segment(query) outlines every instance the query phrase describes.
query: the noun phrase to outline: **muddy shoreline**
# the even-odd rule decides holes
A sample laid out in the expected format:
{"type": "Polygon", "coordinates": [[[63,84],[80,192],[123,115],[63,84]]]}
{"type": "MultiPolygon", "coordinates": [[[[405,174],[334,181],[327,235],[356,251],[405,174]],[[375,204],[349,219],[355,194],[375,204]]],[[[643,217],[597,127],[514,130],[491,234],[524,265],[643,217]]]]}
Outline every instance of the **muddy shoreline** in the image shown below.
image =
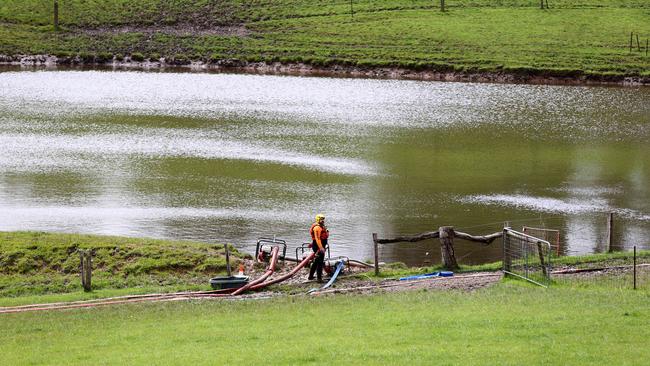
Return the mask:
{"type": "Polygon", "coordinates": [[[228,72],[253,74],[357,78],[412,80],[488,83],[549,85],[601,85],[624,86],[650,86],[650,77],[595,76],[591,75],[569,76],[539,75],[492,72],[482,72],[478,73],[428,70],[414,70],[396,67],[364,67],[340,65],[317,66],[303,63],[257,62],[249,62],[238,60],[220,60],[212,63],[168,60],[162,58],[158,60],[134,60],[129,57],[121,59],[102,60],[97,58],[87,59],[78,56],[72,57],[59,57],[52,55],[20,55],[14,56],[0,55],[0,66],[16,67],[18,69],[84,69],[91,68],[111,70],[132,70],[192,72],[228,72]]]}

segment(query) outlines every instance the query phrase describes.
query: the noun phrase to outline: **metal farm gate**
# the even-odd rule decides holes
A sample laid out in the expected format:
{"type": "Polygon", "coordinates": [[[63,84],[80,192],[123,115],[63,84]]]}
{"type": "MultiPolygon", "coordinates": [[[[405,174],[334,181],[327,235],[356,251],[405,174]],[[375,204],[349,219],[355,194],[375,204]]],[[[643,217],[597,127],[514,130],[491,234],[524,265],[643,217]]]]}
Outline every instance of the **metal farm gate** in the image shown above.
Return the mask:
{"type": "Polygon", "coordinates": [[[515,231],[509,228],[504,228],[503,233],[503,271],[507,275],[516,277],[547,288],[550,283],[550,279],[552,256],[551,244],[547,241],[527,234],[515,231]]]}

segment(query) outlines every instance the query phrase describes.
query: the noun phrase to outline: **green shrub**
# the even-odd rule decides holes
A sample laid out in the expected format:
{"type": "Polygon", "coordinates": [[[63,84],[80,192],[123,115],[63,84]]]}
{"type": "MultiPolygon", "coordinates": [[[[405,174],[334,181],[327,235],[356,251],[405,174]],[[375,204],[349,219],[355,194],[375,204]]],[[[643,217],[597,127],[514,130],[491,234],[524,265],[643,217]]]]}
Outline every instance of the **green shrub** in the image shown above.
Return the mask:
{"type": "Polygon", "coordinates": [[[37,265],[32,257],[28,256],[23,256],[16,261],[15,266],[14,266],[17,272],[23,274],[27,273],[37,268],[37,265]]]}
{"type": "Polygon", "coordinates": [[[215,63],[224,59],[225,58],[224,54],[220,53],[214,53],[210,55],[210,62],[211,62],[215,63]]]}
{"type": "Polygon", "coordinates": [[[143,54],[138,52],[135,52],[131,54],[131,59],[132,61],[141,62],[145,59],[143,54]]]}
{"type": "Polygon", "coordinates": [[[67,58],[72,56],[72,54],[70,52],[66,51],[56,51],[53,55],[59,58],[67,58]]]}
{"type": "Polygon", "coordinates": [[[244,57],[244,60],[248,62],[259,62],[263,61],[263,59],[261,55],[249,55],[244,57]]]}
{"type": "Polygon", "coordinates": [[[190,60],[189,59],[186,55],[182,54],[175,54],[171,60],[173,64],[180,65],[185,65],[190,64],[190,60]]]}
{"type": "Polygon", "coordinates": [[[98,54],[96,58],[96,62],[100,62],[101,63],[112,61],[113,58],[113,54],[109,52],[102,52],[98,54]]]}
{"type": "Polygon", "coordinates": [[[84,63],[94,63],[95,59],[95,55],[89,53],[83,52],[82,52],[78,54],[79,59],[84,63]]]}

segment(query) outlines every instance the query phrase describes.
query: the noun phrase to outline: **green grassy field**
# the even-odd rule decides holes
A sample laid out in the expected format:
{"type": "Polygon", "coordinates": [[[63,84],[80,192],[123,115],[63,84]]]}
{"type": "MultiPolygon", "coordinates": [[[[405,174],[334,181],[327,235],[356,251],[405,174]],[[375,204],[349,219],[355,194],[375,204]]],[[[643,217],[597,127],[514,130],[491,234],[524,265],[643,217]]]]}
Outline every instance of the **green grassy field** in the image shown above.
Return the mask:
{"type": "Polygon", "coordinates": [[[234,364],[329,364],[496,365],[546,364],[577,365],[603,364],[620,365],[646,365],[650,334],[650,292],[615,289],[594,285],[587,288],[564,284],[545,289],[527,286],[515,281],[507,281],[493,287],[469,293],[426,291],[364,296],[290,297],[253,301],[201,301],[114,306],[107,308],[0,315],[3,330],[0,334],[0,363],[4,365],[32,364],[73,365],[104,364],[193,364],[197,365],[234,364]]]}
{"type": "MultiPolygon", "coordinates": [[[[550,364],[579,365],[592,364],[641,365],[645,363],[650,334],[650,288],[646,271],[638,290],[632,290],[629,272],[598,279],[589,276],[557,278],[547,290],[510,279],[491,287],[469,292],[428,290],[367,295],[290,296],[244,301],[222,300],[196,300],[166,303],[144,303],[96,308],[0,315],[0,365],[44,364],[58,365],[117,364],[353,364],[482,364],[491,365],[550,364]]],[[[188,289],[194,278],[207,279],[206,271],[222,271],[222,245],[83,235],[15,232],[0,234],[1,306],[97,298],[130,294],[188,289]],[[107,280],[100,289],[85,294],[72,285],[45,289],[38,281],[77,282],[75,249],[94,249],[99,272],[119,279],[107,280]],[[25,280],[33,276],[35,286],[19,291],[25,280]],[[160,278],[179,277],[178,282],[163,284],[160,278]]],[[[629,264],[629,252],[558,258],[555,263],[583,267],[629,264]]],[[[382,278],[430,270],[432,268],[410,269],[397,265],[382,270],[382,278]]],[[[464,271],[498,269],[498,264],[464,267],[464,271]]],[[[650,251],[641,251],[640,262],[647,262],[650,251]]]]}
{"type": "Polygon", "coordinates": [[[0,6],[0,54],[53,54],[61,56],[79,55],[88,62],[130,55],[137,59],[165,57],[180,64],[195,60],[210,62],[233,60],[293,63],[302,62],[318,66],[333,65],[372,67],[400,67],[421,70],[472,72],[497,72],[526,75],[560,76],[620,79],[624,76],[650,76],[650,56],[646,56],[644,48],[638,52],[635,35],[633,53],[628,49],[631,32],[638,34],[641,48],[650,36],[650,3],[644,0],[587,0],[549,1],[550,9],[541,10],[537,1],[506,0],[502,1],[475,0],[447,1],[448,11],[443,13],[438,10],[436,2],[419,0],[359,0],[353,2],[354,18],[350,13],[350,3],[345,1],[304,0],[256,1],[227,0],[221,1],[193,0],[176,1],[154,0],[60,0],[61,31],[55,33],[52,26],[52,0],[4,0],[0,6]]]}

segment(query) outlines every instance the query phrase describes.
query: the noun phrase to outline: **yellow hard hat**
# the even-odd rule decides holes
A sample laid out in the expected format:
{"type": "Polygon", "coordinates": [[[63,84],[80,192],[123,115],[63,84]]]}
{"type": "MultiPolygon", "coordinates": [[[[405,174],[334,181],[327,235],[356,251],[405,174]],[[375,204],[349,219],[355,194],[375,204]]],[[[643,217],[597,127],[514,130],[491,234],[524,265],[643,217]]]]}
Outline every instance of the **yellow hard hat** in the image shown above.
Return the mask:
{"type": "Polygon", "coordinates": [[[318,222],[322,219],[325,219],[325,215],[323,214],[317,214],[315,218],[315,221],[318,222]]]}

